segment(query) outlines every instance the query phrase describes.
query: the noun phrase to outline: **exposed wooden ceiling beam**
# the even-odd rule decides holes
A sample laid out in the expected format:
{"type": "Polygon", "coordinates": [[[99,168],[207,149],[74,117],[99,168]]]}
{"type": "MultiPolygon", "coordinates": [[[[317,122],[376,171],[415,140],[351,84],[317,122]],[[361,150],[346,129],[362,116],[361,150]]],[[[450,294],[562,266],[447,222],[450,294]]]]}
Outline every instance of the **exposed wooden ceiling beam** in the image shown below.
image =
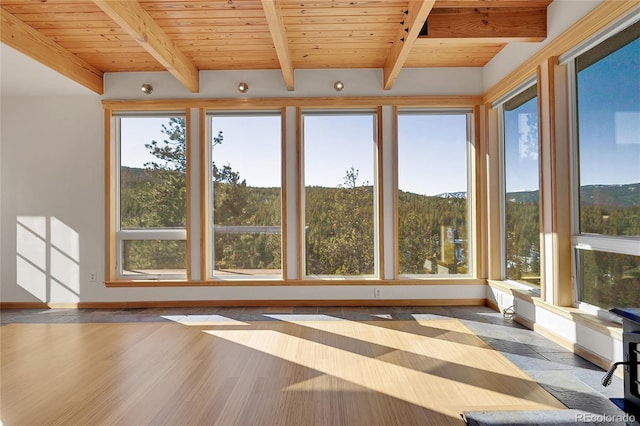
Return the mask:
{"type": "Polygon", "coordinates": [[[136,0],[94,0],[92,1],[142,46],[151,55],[192,92],[197,93],[199,89],[199,72],[195,65],[177,48],[171,39],[136,0]]]}
{"type": "Polygon", "coordinates": [[[387,90],[391,89],[411,50],[429,14],[435,3],[435,0],[410,0],[408,6],[406,15],[404,19],[403,24],[399,24],[399,29],[384,66],[384,89],[387,90]]]}
{"type": "Polygon", "coordinates": [[[294,91],[294,72],[287,38],[279,0],[261,0],[266,17],[269,29],[275,46],[276,52],[281,68],[286,86],[289,91],[294,91]]]}
{"type": "Polygon", "coordinates": [[[420,39],[452,39],[459,42],[464,39],[474,42],[470,39],[480,39],[484,42],[539,42],[547,38],[547,16],[546,7],[524,8],[516,8],[498,7],[496,8],[473,8],[435,9],[429,14],[425,27],[426,35],[419,35],[420,39]]]}
{"type": "Polygon", "coordinates": [[[94,67],[53,41],[5,10],[0,7],[0,41],[93,91],[99,94],[103,94],[103,72],[94,67]]]}
{"type": "Polygon", "coordinates": [[[480,0],[482,1],[474,0],[438,0],[433,9],[446,8],[463,8],[486,7],[546,7],[554,0],[480,0]]]}

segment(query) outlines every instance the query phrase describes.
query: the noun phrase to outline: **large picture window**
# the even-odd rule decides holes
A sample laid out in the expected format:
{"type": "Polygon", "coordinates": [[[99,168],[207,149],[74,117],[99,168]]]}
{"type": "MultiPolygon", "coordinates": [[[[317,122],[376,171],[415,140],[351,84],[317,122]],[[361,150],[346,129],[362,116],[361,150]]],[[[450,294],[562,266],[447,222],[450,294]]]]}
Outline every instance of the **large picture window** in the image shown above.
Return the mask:
{"type": "Polygon", "coordinates": [[[121,116],[116,117],[118,155],[119,209],[117,238],[118,266],[118,276],[129,279],[186,278],[187,247],[186,242],[187,210],[187,184],[186,180],[187,160],[185,116],[180,114],[121,116]]]}
{"type": "Polygon", "coordinates": [[[635,23],[575,58],[574,62],[576,91],[577,151],[577,224],[573,242],[576,250],[577,290],[578,301],[606,309],[615,306],[640,306],[640,72],[640,23],[635,23]]]}
{"type": "Polygon", "coordinates": [[[313,113],[303,113],[303,186],[304,214],[303,218],[304,276],[361,276],[372,277],[377,275],[375,200],[376,196],[376,115],[372,112],[313,113]]]}
{"type": "Polygon", "coordinates": [[[213,114],[210,118],[211,181],[212,219],[212,276],[219,278],[278,278],[282,277],[281,162],[282,129],[280,113],[263,112],[259,113],[245,113],[239,114],[213,114]]]}
{"type": "Polygon", "coordinates": [[[514,96],[502,105],[503,117],[503,127],[504,191],[503,195],[504,217],[503,225],[505,234],[504,247],[504,278],[536,286],[540,286],[540,194],[538,112],[537,85],[534,85],[514,96]]]}
{"type": "Polygon", "coordinates": [[[398,217],[399,273],[403,275],[470,275],[469,190],[469,162],[468,157],[470,140],[469,131],[470,113],[462,112],[426,112],[402,111],[398,117],[398,156],[397,160],[398,178],[398,217]]]}
{"type": "MultiPolygon", "coordinates": [[[[472,114],[470,109],[433,109],[405,107],[397,116],[399,142],[394,146],[393,131],[380,126],[378,112],[385,108],[324,109],[217,110],[215,104],[209,111],[198,109],[141,112],[109,110],[107,194],[108,228],[107,236],[108,268],[106,281],[114,285],[157,285],[138,281],[162,280],[164,285],[222,283],[235,280],[240,285],[254,285],[254,281],[322,280],[371,281],[392,275],[459,278],[472,276],[471,186],[472,114]],[[382,240],[399,241],[395,249],[381,250],[382,240]],[[283,120],[282,112],[299,113],[299,120],[283,120]],[[380,135],[388,139],[384,158],[380,135]],[[382,195],[390,202],[382,209],[382,195]],[[398,178],[399,192],[392,191],[398,178]]],[[[387,116],[389,126],[393,126],[396,117],[387,116]]]]}

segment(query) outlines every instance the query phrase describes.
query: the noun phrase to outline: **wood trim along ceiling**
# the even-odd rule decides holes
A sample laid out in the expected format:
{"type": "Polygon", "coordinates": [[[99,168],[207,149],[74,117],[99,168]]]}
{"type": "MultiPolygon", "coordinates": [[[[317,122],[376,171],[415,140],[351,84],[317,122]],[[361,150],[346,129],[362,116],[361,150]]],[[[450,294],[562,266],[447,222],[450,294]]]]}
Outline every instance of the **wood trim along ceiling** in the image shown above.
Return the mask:
{"type": "Polygon", "coordinates": [[[383,72],[383,89],[391,89],[402,69],[413,67],[482,67],[509,42],[540,42],[547,36],[547,8],[552,0],[209,0],[61,0],[55,1],[3,0],[0,6],[2,24],[1,41],[97,93],[103,94],[103,72],[168,71],[191,92],[199,93],[199,70],[280,69],[287,90],[295,90],[295,69],[344,69],[377,68],[383,72]]]}
{"type": "Polygon", "coordinates": [[[211,110],[250,110],[275,109],[289,106],[303,108],[376,108],[383,105],[391,105],[408,107],[453,108],[470,108],[481,103],[481,96],[374,96],[368,97],[333,98],[328,97],[308,98],[259,98],[237,99],[184,99],[152,100],[102,100],[103,108],[123,111],[172,110],[186,108],[205,108],[211,110]]]}

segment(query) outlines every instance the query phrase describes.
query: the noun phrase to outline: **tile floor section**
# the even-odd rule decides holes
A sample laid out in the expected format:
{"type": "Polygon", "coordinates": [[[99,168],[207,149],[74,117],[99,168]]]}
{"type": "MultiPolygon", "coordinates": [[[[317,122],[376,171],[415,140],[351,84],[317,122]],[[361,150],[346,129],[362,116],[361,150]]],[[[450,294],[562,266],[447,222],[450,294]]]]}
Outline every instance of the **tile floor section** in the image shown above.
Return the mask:
{"type": "MultiPolygon", "coordinates": [[[[110,309],[60,309],[38,310],[0,310],[0,324],[21,323],[86,323],[119,322],[206,321],[210,315],[218,321],[221,317],[243,321],[273,321],[272,314],[300,314],[311,320],[320,320],[329,317],[366,321],[381,321],[454,318],[460,320],[482,339],[509,359],[568,407],[606,416],[621,416],[625,414],[613,404],[609,398],[623,398],[623,381],[615,375],[611,386],[604,388],[600,382],[605,373],[602,369],[570,352],[553,342],[486,307],[264,307],[199,307],[195,308],[159,308],[114,310],[110,309]]],[[[627,423],[595,422],[599,425],[623,425],[627,423]]]]}

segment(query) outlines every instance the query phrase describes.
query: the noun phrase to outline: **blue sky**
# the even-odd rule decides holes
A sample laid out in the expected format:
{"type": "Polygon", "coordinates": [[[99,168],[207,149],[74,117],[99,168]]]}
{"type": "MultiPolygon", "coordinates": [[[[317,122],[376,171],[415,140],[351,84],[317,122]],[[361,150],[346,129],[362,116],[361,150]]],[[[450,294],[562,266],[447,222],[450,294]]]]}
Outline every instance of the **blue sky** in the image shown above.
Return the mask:
{"type": "MultiPolygon", "coordinates": [[[[640,40],[636,40],[578,73],[578,86],[580,185],[602,185],[640,183],[640,40]]],[[[532,99],[516,109],[505,113],[505,135],[506,191],[511,192],[539,189],[536,133],[538,120],[537,113],[537,99],[532,99]]]]}
{"type": "Polygon", "coordinates": [[[223,142],[213,148],[212,159],[219,168],[228,164],[235,171],[239,172],[241,179],[246,179],[247,185],[259,187],[281,187],[281,122],[280,115],[259,115],[248,118],[239,116],[213,116],[212,136],[217,136],[219,130],[223,132],[223,142]]]}
{"type": "Polygon", "coordinates": [[[398,121],[398,182],[400,190],[425,195],[436,195],[448,192],[467,192],[467,114],[446,115],[442,114],[427,115],[419,114],[400,114],[398,121]]]}
{"type": "Polygon", "coordinates": [[[581,71],[578,76],[578,91],[580,163],[580,175],[581,185],[604,184],[624,184],[640,182],[640,38],[598,62],[581,71]]]}
{"type": "Polygon", "coordinates": [[[504,149],[505,173],[505,186],[506,192],[534,191],[539,189],[539,159],[538,126],[537,98],[533,98],[511,111],[505,111],[504,120],[505,145],[504,149]]]}
{"type": "Polygon", "coordinates": [[[375,122],[373,114],[349,115],[305,115],[303,120],[305,169],[305,186],[317,186],[336,187],[344,184],[344,178],[347,172],[352,167],[358,171],[357,185],[367,183],[374,184],[374,155],[375,151],[374,128],[375,122]]]}
{"type": "Polygon", "coordinates": [[[144,145],[154,140],[160,142],[166,139],[166,135],[161,132],[161,125],[168,123],[168,119],[161,117],[146,117],[142,119],[131,117],[124,117],[120,119],[121,135],[121,144],[120,148],[121,154],[121,166],[141,168],[146,162],[158,160],[148,152],[150,151],[144,145]]]}

